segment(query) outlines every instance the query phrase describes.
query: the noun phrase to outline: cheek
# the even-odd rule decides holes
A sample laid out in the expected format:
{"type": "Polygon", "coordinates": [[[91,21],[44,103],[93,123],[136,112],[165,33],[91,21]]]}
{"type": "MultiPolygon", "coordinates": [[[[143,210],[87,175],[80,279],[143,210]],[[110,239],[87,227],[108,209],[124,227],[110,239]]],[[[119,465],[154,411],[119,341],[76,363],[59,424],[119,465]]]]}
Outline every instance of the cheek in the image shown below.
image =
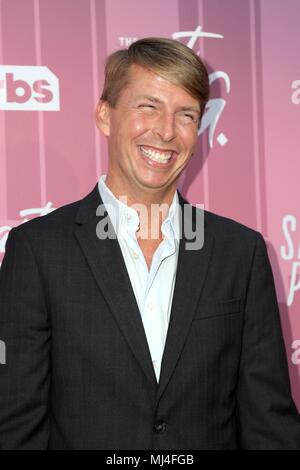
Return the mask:
{"type": "Polygon", "coordinates": [[[147,126],[147,120],[142,117],[132,117],[129,119],[124,119],[121,123],[120,121],[115,125],[111,127],[111,131],[110,138],[112,145],[118,149],[127,146],[131,147],[135,142],[149,130],[149,123],[147,126]]]}
{"type": "Polygon", "coordinates": [[[130,127],[129,132],[131,132],[131,134],[137,135],[137,136],[143,133],[149,129],[150,128],[148,120],[145,116],[137,115],[139,116],[134,116],[130,121],[129,125],[130,127]]]}
{"type": "Polygon", "coordinates": [[[143,128],[144,128],[143,123],[139,122],[136,122],[134,128],[137,132],[141,132],[143,128]]]}
{"type": "Polygon", "coordinates": [[[198,134],[197,131],[186,131],[183,136],[182,138],[185,146],[187,148],[194,150],[196,146],[198,138],[198,134]]]}
{"type": "Polygon", "coordinates": [[[187,151],[189,152],[194,150],[197,144],[198,137],[197,133],[190,130],[185,129],[181,129],[179,134],[178,135],[180,139],[182,147],[187,151]]]}
{"type": "Polygon", "coordinates": [[[149,129],[149,124],[148,126],[145,118],[137,116],[139,117],[132,117],[129,119],[124,120],[111,127],[111,135],[112,139],[116,140],[124,143],[125,141],[130,142],[130,140],[140,136],[144,133],[149,129]]]}

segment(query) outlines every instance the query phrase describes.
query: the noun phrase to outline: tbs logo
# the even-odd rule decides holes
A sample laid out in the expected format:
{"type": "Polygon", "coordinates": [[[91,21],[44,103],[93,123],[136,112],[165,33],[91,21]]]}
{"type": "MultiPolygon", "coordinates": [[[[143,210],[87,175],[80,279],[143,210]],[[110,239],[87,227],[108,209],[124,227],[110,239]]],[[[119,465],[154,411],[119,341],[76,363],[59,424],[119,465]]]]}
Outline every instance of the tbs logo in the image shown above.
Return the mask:
{"type": "Polygon", "coordinates": [[[59,111],[60,107],[59,96],[59,80],[46,66],[0,66],[0,110],[39,111],[59,111]]]}

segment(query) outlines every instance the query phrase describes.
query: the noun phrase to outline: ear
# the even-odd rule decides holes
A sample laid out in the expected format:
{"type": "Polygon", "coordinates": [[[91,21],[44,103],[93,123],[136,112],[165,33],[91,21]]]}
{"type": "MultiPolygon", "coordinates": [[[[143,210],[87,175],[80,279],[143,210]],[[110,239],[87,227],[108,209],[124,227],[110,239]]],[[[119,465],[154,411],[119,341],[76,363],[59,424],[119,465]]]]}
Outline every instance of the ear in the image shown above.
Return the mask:
{"type": "Polygon", "coordinates": [[[96,120],[96,124],[99,130],[107,137],[110,135],[110,112],[109,105],[107,101],[102,101],[100,100],[96,108],[96,112],[95,114],[96,120]]]}

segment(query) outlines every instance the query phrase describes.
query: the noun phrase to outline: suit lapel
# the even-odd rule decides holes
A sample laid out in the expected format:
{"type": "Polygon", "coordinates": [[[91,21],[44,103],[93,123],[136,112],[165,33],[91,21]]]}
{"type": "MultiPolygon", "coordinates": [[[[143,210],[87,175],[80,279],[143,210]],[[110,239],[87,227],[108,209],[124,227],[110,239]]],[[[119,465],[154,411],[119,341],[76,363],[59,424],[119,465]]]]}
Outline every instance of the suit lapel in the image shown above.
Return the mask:
{"type": "MultiPolygon", "coordinates": [[[[96,209],[102,203],[97,184],[94,189],[87,197],[82,200],[77,214],[76,221],[78,225],[75,230],[75,235],[87,260],[93,274],[104,297],[112,312],[119,327],[127,341],[133,353],[151,383],[157,385],[147,341],[138,307],[121,251],[117,239],[108,239],[100,240],[96,234],[96,226],[105,216],[110,223],[106,212],[101,216],[96,216],[96,209]]],[[[111,224],[109,229],[114,232],[111,224]]]]}
{"type": "MultiPolygon", "coordinates": [[[[179,250],[177,271],[173,299],[168,331],[163,358],[157,398],[157,404],[160,399],[169,381],[179,359],[187,337],[205,281],[211,258],[214,239],[203,219],[205,229],[204,236],[204,243],[202,249],[186,250],[186,242],[192,242],[185,237],[186,230],[182,230],[182,227],[186,228],[186,224],[192,224],[194,232],[196,229],[196,209],[193,207],[191,217],[185,217],[183,222],[181,218],[181,236],[179,250]]],[[[183,205],[188,203],[179,195],[179,199],[181,207],[181,213],[183,214],[183,205]]]]}

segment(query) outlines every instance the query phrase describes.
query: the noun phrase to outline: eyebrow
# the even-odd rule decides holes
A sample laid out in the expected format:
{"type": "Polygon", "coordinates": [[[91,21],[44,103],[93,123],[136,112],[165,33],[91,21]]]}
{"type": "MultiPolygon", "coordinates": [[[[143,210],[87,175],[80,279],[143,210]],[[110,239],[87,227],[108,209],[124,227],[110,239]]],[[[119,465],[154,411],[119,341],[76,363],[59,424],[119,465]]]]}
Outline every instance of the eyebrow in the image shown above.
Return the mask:
{"type": "MultiPolygon", "coordinates": [[[[163,101],[156,97],[149,95],[141,95],[137,98],[138,100],[142,99],[146,99],[154,103],[161,104],[163,104],[163,101]]],[[[198,108],[194,106],[182,106],[178,109],[182,111],[191,111],[195,112],[199,114],[201,113],[201,110],[198,108]]]]}

